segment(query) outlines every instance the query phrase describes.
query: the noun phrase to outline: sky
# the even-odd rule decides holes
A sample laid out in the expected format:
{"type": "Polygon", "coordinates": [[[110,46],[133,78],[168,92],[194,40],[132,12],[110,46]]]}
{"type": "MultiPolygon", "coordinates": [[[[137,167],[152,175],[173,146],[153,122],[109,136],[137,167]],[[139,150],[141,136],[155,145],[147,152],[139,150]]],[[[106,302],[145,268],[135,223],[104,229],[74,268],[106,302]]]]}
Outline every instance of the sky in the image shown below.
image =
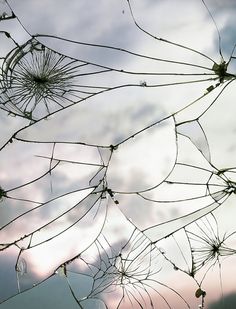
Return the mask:
{"type": "MultiPolygon", "coordinates": [[[[22,67],[42,61],[30,53],[31,44],[25,44],[34,34],[38,41],[36,51],[41,49],[40,43],[70,58],[63,58],[58,54],[50,60],[54,65],[69,68],[64,73],[70,80],[63,80],[52,96],[55,103],[48,101],[51,114],[46,120],[40,118],[48,113],[46,102],[38,106],[32,114],[37,123],[19,116],[13,117],[1,109],[0,148],[17,132],[15,139],[0,151],[0,185],[12,199],[2,198],[0,219],[1,227],[10,222],[0,233],[0,243],[12,242],[23,237],[18,243],[21,248],[32,245],[32,249],[23,251],[19,260],[21,289],[26,289],[50,276],[60,264],[81,252],[90,254],[97,263],[99,254],[93,244],[103,227],[108,236],[109,243],[122,250],[118,243],[126,241],[135,226],[154,242],[158,241],[157,248],[165,251],[165,256],[181,269],[191,265],[191,253],[185,248],[188,235],[200,231],[193,223],[188,230],[181,230],[182,225],[190,223],[215,206],[211,205],[213,193],[216,204],[224,200],[224,196],[217,195],[217,188],[225,186],[225,182],[218,175],[209,173],[214,165],[218,170],[234,167],[236,155],[233,82],[225,88],[211,75],[196,75],[211,73],[214,63],[219,65],[222,61],[220,51],[227,64],[236,40],[234,25],[236,6],[233,0],[222,1],[210,0],[206,1],[209,12],[201,0],[142,0],[130,1],[134,18],[146,33],[136,26],[127,2],[123,0],[88,0],[60,0],[23,1],[9,0],[10,5],[18,19],[0,21],[1,39],[1,64],[6,69],[16,55],[11,52],[16,46],[14,41],[23,46],[26,58],[12,69],[21,73],[22,67]],[[102,195],[101,204],[98,199],[102,186],[97,187],[97,194],[90,194],[103,176],[106,164],[110,166],[105,173],[107,185],[115,194],[102,195]],[[180,229],[174,240],[180,248],[176,250],[172,240],[164,241],[169,234],[180,229]],[[211,195],[200,199],[191,199],[205,194],[207,181],[211,195]],[[165,199],[176,200],[185,198],[190,201],[166,204],[165,199]],[[44,225],[43,229],[32,236],[24,237],[44,225]],[[55,111],[65,101],[67,107],[59,112],[55,111]],[[4,31],[9,32],[13,40],[6,37],[4,31]],[[64,95],[63,89],[73,88],[64,95]],[[171,221],[185,215],[185,219],[171,221]],[[203,182],[201,186],[189,184],[203,182]],[[196,216],[186,216],[196,211],[196,216]],[[177,181],[186,183],[172,185],[177,181]],[[80,102],[69,107],[71,102],[80,102]],[[8,54],[7,62],[2,60],[8,54]],[[159,206],[152,200],[159,200],[159,206]],[[19,216],[26,211],[27,215],[19,216]],[[214,23],[209,13],[214,17],[214,23]],[[91,245],[92,251],[87,251],[91,245]]],[[[2,309],[9,309],[17,304],[18,308],[44,307],[73,308],[78,306],[71,296],[65,277],[56,275],[38,286],[1,304],[2,309]]],[[[219,282],[219,267],[207,272],[205,287],[207,291],[207,304],[236,291],[230,275],[235,266],[234,255],[222,262],[223,294],[219,282]]],[[[0,293],[2,300],[17,293],[17,275],[15,265],[20,247],[12,246],[0,253],[0,267],[5,270],[0,279],[0,293]]],[[[193,295],[197,287],[181,274],[172,271],[172,265],[167,263],[158,275],[159,280],[182,293],[193,307],[200,303],[193,295]],[[177,287],[175,282],[182,282],[177,287]]],[[[234,196],[231,195],[220,209],[213,212],[220,224],[213,227],[221,237],[234,232],[234,196]]],[[[24,75],[17,75],[12,85],[14,89],[1,94],[1,101],[10,96],[21,104],[21,91],[17,79],[24,75]]],[[[163,289],[175,309],[182,308],[182,304],[170,290],[163,289]]],[[[113,290],[107,302],[115,308],[118,296],[113,290]]],[[[0,2],[0,13],[10,13],[5,1],[0,2]]],[[[228,72],[235,74],[235,58],[228,64],[228,72]]],[[[228,247],[236,249],[234,237],[228,237],[228,247]]],[[[223,171],[228,178],[235,182],[234,172],[223,171]]],[[[85,308],[94,308],[94,303],[86,302],[85,308]]],[[[89,291],[89,282],[83,284],[89,291]]],[[[15,107],[9,104],[10,112],[15,107]]],[[[204,275],[204,268],[198,279],[204,275]]],[[[73,262],[75,268],[80,266],[73,262]]]]}

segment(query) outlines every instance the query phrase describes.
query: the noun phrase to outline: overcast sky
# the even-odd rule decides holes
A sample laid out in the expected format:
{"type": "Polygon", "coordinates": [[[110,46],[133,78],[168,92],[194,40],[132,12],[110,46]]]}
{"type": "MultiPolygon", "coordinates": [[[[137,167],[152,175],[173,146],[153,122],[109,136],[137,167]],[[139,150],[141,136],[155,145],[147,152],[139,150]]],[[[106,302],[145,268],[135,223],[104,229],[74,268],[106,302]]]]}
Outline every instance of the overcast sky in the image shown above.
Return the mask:
{"type": "MultiPolygon", "coordinates": [[[[31,126],[23,129],[30,121],[16,117],[12,117],[2,110],[0,117],[0,140],[2,145],[19,129],[18,137],[27,141],[34,141],[42,143],[27,143],[15,141],[0,152],[0,186],[8,190],[38,177],[47,171],[50,165],[50,160],[36,156],[51,156],[54,146],[45,142],[79,142],[105,147],[99,152],[97,147],[57,144],[54,150],[54,156],[65,160],[89,162],[94,166],[62,164],[49,175],[25,188],[11,192],[14,196],[42,203],[58,195],[89,186],[89,181],[99,170],[101,159],[107,162],[110,152],[109,145],[121,144],[112,157],[107,175],[108,184],[117,194],[120,210],[140,229],[147,229],[154,225],[203,207],[208,203],[200,205],[192,204],[180,211],[175,205],[167,211],[162,208],[156,210],[155,204],[142,200],[136,195],[124,194],[128,192],[141,192],[161,182],[171,172],[177,157],[190,164],[198,164],[204,168],[209,168],[207,144],[203,132],[195,122],[179,128],[197,143],[204,154],[199,154],[188,139],[181,137],[177,146],[174,124],[197,118],[223,89],[221,85],[200,101],[186,109],[183,109],[206,92],[208,87],[217,85],[215,80],[159,87],[154,85],[204,79],[212,76],[157,76],[143,73],[209,73],[214,63],[220,64],[219,39],[216,27],[201,0],[136,0],[130,1],[135,18],[144,29],[155,36],[186,46],[193,51],[156,40],[135,27],[127,2],[123,0],[59,0],[8,0],[18,20],[0,21],[0,31],[8,31],[18,44],[23,44],[35,34],[40,34],[38,40],[53,50],[78,60],[78,64],[90,63],[80,68],[81,75],[74,81],[86,86],[113,87],[119,88],[90,98],[31,126]],[[107,72],[93,75],[87,74],[101,67],[112,68],[107,72]],[[158,121],[156,125],[122,143],[128,137],[158,121]],[[171,63],[138,56],[137,54],[160,59],[169,59],[171,63]],[[177,64],[172,61],[190,63],[194,65],[177,64]],[[111,49],[103,46],[116,47],[111,49]]],[[[53,218],[55,205],[61,213],[85,197],[80,209],[96,203],[92,214],[61,238],[45,245],[41,251],[31,250],[23,256],[31,273],[30,281],[26,278],[24,288],[52,273],[61,262],[86,248],[86,244],[92,243],[107,215],[105,204],[100,207],[90,195],[91,189],[85,189],[47,204],[47,206],[19,220],[11,227],[2,231],[1,241],[11,241],[46,223],[49,218],[53,218]],[[76,233],[81,233],[79,243],[76,233]]],[[[200,118],[200,122],[208,139],[212,163],[219,169],[235,166],[236,149],[235,102],[233,95],[234,83],[226,89],[211,109],[200,118]]],[[[69,295],[68,287],[63,279],[57,276],[40,286],[1,305],[3,309],[17,308],[53,308],[77,308],[76,304],[69,295]]],[[[236,5],[234,0],[221,1],[209,0],[207,4],[215,19],[220,35],[220,48],[227,63],[236,41],[235,25],[236,5]]],[[[14,266],[19,250],[15,248],[2,253],[0,259],[1,268],[5,270],[4,279],[0,277],[1,297],[5,298],[17,292],[16,276],[14,266]]],[[[23,211],[32,207],[33,203],[10,201],[5,199],[2,203],[1,226],[23,211]]],[[[164,187],[146,194],[149,199],[172,194],[172,199],[204,194],[194,187],[189,190],[164,187]]],[[[125,228],[120,230],[124,220],[110,210],[108,222],[112,222],[111,233],[117,242],[117,229],[121,240],[125,237],[125,228]]],[[[232,198],[225,207],[229,212],[222,221],[222,230],[227,229],[233,231],[233,202],[232,198]]],[[[0,57],[4,57],[15,45],[1,33],[2,45],[0,57]]],[[[235,290],[228,276],[232,264],[228,263],[225,272],[225,294],[235,290]]],[[[65,228],[75,221],[75,216],[84,214],[74,211],[61,223],[65,228]]],[[[174,173],[187,177],[205,177],[203,172],[192,175],[183,169],[174,173]]],[[[32,240],[39,243],[52,232],[52,228],[32,240]]],[[[181,287],[192,302],[197,300],[190,293],[186,284],[181,287]]],[[[229,65],[229,71],[234,74],[236,66],[233,58],[229,65]]],[[[209,300],[219,298],[219,294],[214,295],[214,287],[209,293],[209,300]]],[[[1,1],[1,14],[10,9],[1,1]]],[[[151,230],[147,237],[157,237],[151,230]]],[[[92,181],[98,182],[101,172],[92,181]]],[[[208,284],[213,286],[214,279],[210,278],[208,284]]],[[[61,229],[55,224],[53,232],[61,229]]],[[[167,229],[157,233],[168,234],[167,229]]],[[[219,212],[219,219],[224,212],[219,212]]]]}

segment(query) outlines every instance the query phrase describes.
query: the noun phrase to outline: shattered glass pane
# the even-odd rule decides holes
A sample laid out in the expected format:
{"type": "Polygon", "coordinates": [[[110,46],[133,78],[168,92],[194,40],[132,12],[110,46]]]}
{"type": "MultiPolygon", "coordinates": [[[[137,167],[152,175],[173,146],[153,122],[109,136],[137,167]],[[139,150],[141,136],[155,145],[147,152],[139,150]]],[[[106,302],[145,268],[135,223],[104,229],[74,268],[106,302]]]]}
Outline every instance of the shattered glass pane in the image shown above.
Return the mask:
{"type": "Polygon", "coordinates": [[[30,1],[2,0],[0,4],[0,208],[0,302],[3,309],[18,308],[25,302],[32,308],[117,308],[210,308],[217,296],[236,291],[232,280],[236,254],[235,203],[236,186],[235,101],[233,94],[235,78],[235,29],[236,8],[233,2],[172,0],[160,1],[124,0],[97,1],[75,0],[30,1]]]}

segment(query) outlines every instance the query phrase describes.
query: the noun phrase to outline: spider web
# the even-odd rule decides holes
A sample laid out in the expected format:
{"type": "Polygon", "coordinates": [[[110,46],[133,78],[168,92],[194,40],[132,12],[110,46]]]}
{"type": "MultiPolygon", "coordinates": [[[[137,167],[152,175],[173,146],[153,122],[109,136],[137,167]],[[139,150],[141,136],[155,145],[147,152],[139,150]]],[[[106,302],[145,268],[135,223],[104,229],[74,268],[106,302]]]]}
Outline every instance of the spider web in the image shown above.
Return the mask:
{"type": "MultiPolygon", "coordinates": [[[[80,41],[52,34],[32,34],[23,25],[8,2],[3,2],[0,21],[3,28],[0,33],[4,48],[1,55],[1,83],[0,106],[4,123],[14,122],[7,136],[3,138],[0,154],[1,185],[0,189],[1,207],[0,249],[2,262],[13,283],[1,287],[1,302],[41,285],[55,276],[61,276],[67,284],[72,297],[79,308],[131,308],[178,308],[187,308],[191,307],[180,289],[174,284],[176,276],[182,276],[191,282],[191,294],[204,309],[208,287],[206,283],[209,273],[218,266],[222,284],[222,265],[226,257],[235,256],[234,230],[221,232],[217,216],[221,209],[228,209],[236,191],[234,161],[231,154],[226,153],[230,146],[222,135],[215,141],[214,130],[232,120],[228,114],[225,120],[218,116],[225,113],[224,100],[230,100],[229,91],[236,76],[228,70],[234,59],[234,48],[226,61],[223,56],[221,35],[212,13],[204,1],[199,1],[211,21],[218,36],[218,61],[191,46],[156,36],[140,24],[135,10],[141,5],[128,0],[125,7],[134,28],[144,40],[150,40],[160,48],[159,55],[112,45],[80,41]],[[23,43],[9,26],[12,22],[26,35],[23,43]],[[86,283],[87,291],[81,287],[81,281],[86,283]],[[168,56],[171,51],[176,51],[176,57],[168,56]],[[173,101],[166,107],[165,101],[173,101]]],[[[228,104],[234,111],[233,102],[228,104]]],[[[223,284],[220,288],[223,294],[223,284]]]]}

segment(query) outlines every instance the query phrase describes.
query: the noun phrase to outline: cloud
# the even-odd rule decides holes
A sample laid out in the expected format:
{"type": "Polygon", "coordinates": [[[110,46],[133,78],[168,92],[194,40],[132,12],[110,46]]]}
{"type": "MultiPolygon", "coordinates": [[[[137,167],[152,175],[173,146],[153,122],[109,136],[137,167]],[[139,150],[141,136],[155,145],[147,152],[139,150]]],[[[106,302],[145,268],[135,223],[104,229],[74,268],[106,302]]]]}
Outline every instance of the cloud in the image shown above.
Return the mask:
{"type": "MultiPolygon", "coordinates": [[[[149,85],[165,82],[170,83],[190,79],[185,76],[181,77],[148,76],[143,74],[124,74],[120,72],[108,72],[103,74],[84,76],[80,81],[86,85],[109,87],[130,83],[137,85],[112,91],[96,96],[53,116],[48,121],[44,121],[22,131],[18,136],[30,141],[68,141],[91,143],[98,145],[116,144],[159,119],[185,106],[201,95],[212,82],[198,83],[194,86],[186,85],[154,88],[140,87],[142,83],[149,85]]],[[[11,0],[13,6],[25,26],[32,32],[48,32],[78,40],[103,44],[115,45],[154,57],[190,62],[211,68],[213,63],[205,57],[194,52],[150,38],[135,27],[124,1],[101,1],[94,3],[86,1],[70,1],[70,7],[67,1],[29,1],[19,2],[11,0]]],[[[146,2],[135,2],[134,11],[142,26],[153,33],[207,53],[219,60],[217,44],[212,38],[217,36],[215,29],[203,8],[188,1],[160,1],[156,6],[153,1],[146,2]]],[[[80,59],[93,61],[99,64],[107,65],[120,70],[124,69],[136,72],[175,72],[180,70],[185,73],[192,72],[206,72],[195,67],[157,61],[134,56],[120,51],[94,47],[87,47],[52,39],[43,40],[55,49],[80,59]]],[[[14,142],[1,153],[2,164],[0,185],[4,188],[20,184],[40,170],[49,165],[47,160],[32,158],[36,153],[51,157],[52,149],[42,144],[32,147],[31,143],[27,144],[14,142]],[[19,160],[24,163],[20,167],[19,160]]],[[[132,149],[127,157],[117,166],[115,161],[111,161],[112,167],[112,186],[120,186],[123,180],[129,190],[149,186],[153,176],[152,170],[158,163],[153,164],[147,161],[148,154],[152,155],[152,163],[158,155],[159,141],[148,140],[140,146],[145,147],[145,153],[140,151],[139,162],[135,162],[137,151],[132,149]],[[133,170],[128,169],[133,163],[133,170]],[[151,178],[146,172],[150,172],[151,178]]],[[[47,199],[50,195],[50,181],[52,181],[54,194],[82,187],[90,180],[95,170],[64,164],[57,169],[53,175],[21,192],[26,197],[47,199]]],[[[234,112],[229,115],[230,120],[222,117],[226,104],[229,111],[234,110],[232,95],[222,97],[226,102],[214,110],[214,117],[210,116],[203,120],[204,126],[211,129],[210,142],[217,155],[217,159],[223,158],[220,164],[228,164],[229,157],[225,155],[225,151],[234,145],[228,142],[229,135],[225,133],[233,128],[234,112]],[[215,130],[215,122],[220,123],[220,135],[215,130]]],[[[41,256],[36,250],[27,258],[32,261],[31,270],[37,270],[38,275],[47,273],[50,266],[55,267],[67,257],[64,253],[65,248],[60,241],[54,241],[54,248],[49,242],[41,256]],[[55,255],[59,256],[59,262],[55,260],[55,255]]],[[[143,203],[134,203],[127,200],[127,217],[133,216],[136,222],[146,225],[151,218],[152,212],[147,210],[143,203]]],[[[76,229],[67,235],[68,253],[72,255],[80,250],[74,246],[89,235],[90,228],[81,232],[86,224],[93,227],[92,213],[88,220],[82,223],[79,237],[76,229]]],[[[25,122],[3,115],[1,125],[1,142],[4,143],[16,129],[24,126],[25,122]]],[[[73,153],[78,153],[74,160],[86,159],[93,163],[99,162],[100,158],[99,154],[94,152],[98,148],[84,146],[85,152],[78,146],[73,149],[73,153]]],[[[232,22],[225,22],[222,32],[222,40],[225,50],[229,53],[231,44],[235,42],[232,22]]],[[[38,227],[53,213],[47,209],[29,217],[30,224],[37,222],[38,227]]],[[[27,37],[23,30],[18,31],[15,21],[13,27],[7,26],[22,43],[27,37]]],[[[68,153],[61,155],[66,147],[62,145],[60,149],[56,149],[55,156],[68,158],[68,153]]],[[[170,147],[163,141],[162,145],[168,162],[170,147]]],[[[155,177],[167,164],[163,159],[155,172],[155,177]]],[[[121,235],[117,217],[109,218],[121,235]]],[[[13,270],[6,285],[10,294],[15,287],[9,286],[14,272],[13,270]]],[[[5,217],[14,215],[14,205],[11,204],[5,217]]],[[[66,204],[66,198],[62,202],[58,201],[53,205],[59,208],[66,204]]],[[[67,217],[67,222],[73,222],[75,211],[67,217]]],[[[49,303],[54,307],[54,300],[45,296],[49,303]]],[[[15,233],[24,233],[19,224],[15,233]]],[[[222,10],[222,4],[217,1],[217,9],[222,10]]],[[[25,231],[27,221],[22,220],[22,225],[25,231]]],[[[122,198],[119,204],[122,210],[123,204],[122,198]]],[[[46,237],[42,232],[38,239],[46,237]]],[[[4,202],[4,212],[8,203],[4,202]]],[[[56,298],[58,308],[60,298],[56,298]]],[[[226,16],[233,17],[224,13],[223,21],[226,16]]],[[[93,70],[94,66],[89,66],[89,70],[93,70]]],[[[160,213],[156,213],[156,217],[160,217],[160,213]]],[[[80,73],[85,71],[80,67],[80,73]]],[[[37,288],[35,293],[42,290],[37,288]]],[[[72,201],[72,194],[68,197],[72,201]]],[[[17,204],[18,208],[24,205],[17,204]]],[[[14,265],[11,260],[12,270],[14,265]]]]}
{"type": "Polygon", "coordinates": [[[221,309],[222,307],[222,306],[226,308],[234,308],[236,305],[236,294],[234,293],[230,293],[232,294],[229,294],[212,303],[210,303],[208,308],[211,309],[221,309]]]}

